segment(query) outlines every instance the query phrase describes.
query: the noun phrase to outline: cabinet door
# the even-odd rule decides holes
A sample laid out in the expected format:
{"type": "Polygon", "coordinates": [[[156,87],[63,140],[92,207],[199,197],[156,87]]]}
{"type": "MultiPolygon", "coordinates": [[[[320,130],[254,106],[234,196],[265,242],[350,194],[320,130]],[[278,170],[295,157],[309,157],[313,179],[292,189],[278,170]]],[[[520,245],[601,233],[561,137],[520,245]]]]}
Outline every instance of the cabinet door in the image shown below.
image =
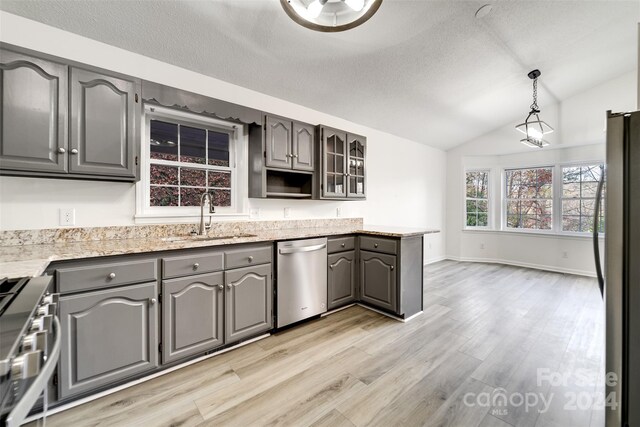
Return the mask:
{"type": "Polygon", "coordinates": [[[272,290],[272,283],[271,264],[266,264],[232,270],[225,272],[226,295],[225,300],[225,342],[229,343],[272,329],[272,303],[273,299],[272,290]]]}
{"type": "Polygon", "coordinates": [[[365,182],[366,166],[366,139],[365,137],[353,134],[348,134],[347,137],[348,146],[347,171],[347,196],[350,198],[365,198],[366,194],[365,182]]]}
{"type": "Polygon", "coordinates": [[[333,309],[356,300],[356,274],[355,251],[349,251],[347,252],[336,253],[328,256],[328,309],[333,309]]]}
{"type": "Polygon", "coordinates": [[[345,180],[346,176],[345,166],[346,162],[346,134],[347,133],[326,127],[322,127],[321,136],[322,134],[322,196],[329,198],[342,198],[346,197],[346,184],[345,180]]]}
{"type": "Polygon", "coordinates": [[[86,293],[73,296],[61,297],[59,303],[62,334],[62,345],[59,366],[59,376],[60,398],[65,398],[79,393],[86,392],[158,367],[157,294],[156,282],[149,283],[86,293]]]}
{"type": "Polygon", "coordinates": [[[66,173],[67,167],[67,66],[0,49],[0,169],[55,172],[66,173]]]}
{"type": "Polygon", "coordinates": [[[71,68],[71,89],[70,172],[93,175],[135,177],[135,95],[136,84],[134,80],[125,80],[81,69],[71,68]]]}
{"type": "Polygon", "coordinates": [[[313,126],[295,122],[293,124],[293,138],[292,147],[293,169],[307,171],[314,171],[315,165],[314,161],[315,143],[315,134],[313,126]]]}
{"type": "Polygon", "coordinates": [[[360,274],[361,292],[360,299],[365,302],[370,304],[393,312],[397,312],[397,300],[396,273],[395,269],[396,261],[396,256],[381,254],[365,251],[360,251],[360,274]]]}
{"type": "Polygon", "coordinates": [[[265,135],[266,141],[265,145],[266,155],[266,167],[286,168],[290,169],[292,165],[291,143],[292,139],[292,123],[286,119],[269,116],[266,116],[266,130],[265,135]]]}
{"type": "Polygon", "coordinates": [[[162,361],[165,363],[215,348],[223,344],[223,291],[224,287],[223,272],[163,281],[162,286],[162,322],[163,326],[162,339],[162,361]]]}

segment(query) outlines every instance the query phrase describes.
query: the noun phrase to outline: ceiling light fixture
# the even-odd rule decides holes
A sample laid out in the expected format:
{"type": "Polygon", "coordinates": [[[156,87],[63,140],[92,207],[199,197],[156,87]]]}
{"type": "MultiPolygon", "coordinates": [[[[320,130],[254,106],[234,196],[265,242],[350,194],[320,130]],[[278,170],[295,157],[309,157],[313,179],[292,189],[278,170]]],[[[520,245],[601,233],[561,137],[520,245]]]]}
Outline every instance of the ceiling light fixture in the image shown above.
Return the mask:
{"type": "Polygon", "coordinates": [[[533,102],[530,107],[531,109],[524,123],[517,125],[516,129],[526,135],[526,138],[522,139],[520,142],[530,147],[537,148],[542,148],[549,145],[549,142],[543,139],[544,135],[551,133],[555,130],[539,117],[540,110],[537,104],[537,79],[542,73],[536,69],[528,73],[528,77],[533,80],[533,102]]]}
{"type": "Polygon", "coordinates": [[[338,32],[348,30],[356,27],[364,23],[376,13],[382,3],[382,0],[280,0],[283,8],[289,17],[299,24],[305,27],[316,31],[327,32],[338,32]]]}

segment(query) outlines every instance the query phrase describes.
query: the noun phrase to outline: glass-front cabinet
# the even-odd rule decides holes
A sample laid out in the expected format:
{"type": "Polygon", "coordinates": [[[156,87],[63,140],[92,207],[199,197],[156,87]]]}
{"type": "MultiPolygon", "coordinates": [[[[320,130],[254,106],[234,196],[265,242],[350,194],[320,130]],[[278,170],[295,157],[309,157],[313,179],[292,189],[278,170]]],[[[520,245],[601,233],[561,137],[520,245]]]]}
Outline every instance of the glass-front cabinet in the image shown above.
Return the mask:
{"type": "Polygon", "coordinates": [[[320,193],[322,198],[333,199],[356,198],[364,199],[366,195],[365,186],[365,181],[366,138],[361,136],[320,125],[319,129],[321,141],[321,168],[320,193]]]}

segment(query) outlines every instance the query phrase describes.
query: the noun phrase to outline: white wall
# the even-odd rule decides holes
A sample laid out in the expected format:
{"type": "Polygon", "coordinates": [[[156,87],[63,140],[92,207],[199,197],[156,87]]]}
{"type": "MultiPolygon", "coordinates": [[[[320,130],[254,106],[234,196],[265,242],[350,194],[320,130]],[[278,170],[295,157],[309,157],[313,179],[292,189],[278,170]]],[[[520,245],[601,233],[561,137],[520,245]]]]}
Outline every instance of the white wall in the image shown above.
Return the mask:
{"type": "MultiPolygon", "coordinates": [[[[362,217],[370,224],[443,228],[446,155],[443,151],[382,132],[295,104],[212,78],[7,13],[0,11],[0,41],[131,75],[152,81],[311,123],[320,123],[368,136],[368,194],[365,202],[350,202],[250,199],[250,208],[260,208],[260,219],[282,219],[284,207],[291,207],[290,218],[327,218],[336,216],[336,207],[341,206],[343,217],[362,217]]],[[[9,177],[0,177],[0,230],[49,228],[58,227],[58,208],[71,207],[76,208],[76,226],[134,225],[135,203],[135,188],[134,184],[9,177]]],[[[425,241],[425,259],[438,259],[444,256],[443,233],[426,236],[425,241]]]]}
{"type": "MultiPolygon", "coordinates": [[[[555,105],[542,108],[541,118],[556,128],[556,132],[550,135],[551,146],[542,150],[528,148],[519,143],[520,135],[514,128],[517,123],[508,125],[447,152],[446,255],[452,259],[501,262],[567,272],[590,275],[595,274],[591,239],[582,237],[547,236],[495,231],[464,231],[464,168],[484,167],[492,169],[492,187],[494,212],[500,212],[500,173],[506,167],[528,166],[581,161],[605,161],[605,110],[622,111],[635,110],[637,73],[633,71],[555,105]],[[561,257],[567,251],[568,258],[561,257]]],[[[500,218],[493,218],[492,224],[495,229],[500,229],[500,218]]],[[[523,109],[523,119],[526,112],[526,104],[523,109]]]]}

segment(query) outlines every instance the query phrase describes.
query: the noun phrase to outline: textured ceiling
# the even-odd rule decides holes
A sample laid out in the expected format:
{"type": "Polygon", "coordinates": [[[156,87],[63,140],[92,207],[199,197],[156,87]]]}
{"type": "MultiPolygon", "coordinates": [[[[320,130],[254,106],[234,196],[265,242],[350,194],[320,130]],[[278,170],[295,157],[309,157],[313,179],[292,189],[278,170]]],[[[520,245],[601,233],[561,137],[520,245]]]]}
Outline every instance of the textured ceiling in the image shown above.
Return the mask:
{"type": "Polygon", "coordinates": [[[0,9],[75,33],[397,135],[444,149],[451,148],[522,117],[531,102],[531,85],[526,73],[535,67],[541,69],[540,105],[551,104],[636,68],[637,24],[640,14],[640,1],[567,1],[493,1],[493,11],[486,18],[476,19],[473,14],[487,1],[384,0],[377,14],[361,27],[342,33],[331,34],[314,32],[297,25],[287,17],[277,0],[117,1],[57,1],[1,0],[0,9]]]}

